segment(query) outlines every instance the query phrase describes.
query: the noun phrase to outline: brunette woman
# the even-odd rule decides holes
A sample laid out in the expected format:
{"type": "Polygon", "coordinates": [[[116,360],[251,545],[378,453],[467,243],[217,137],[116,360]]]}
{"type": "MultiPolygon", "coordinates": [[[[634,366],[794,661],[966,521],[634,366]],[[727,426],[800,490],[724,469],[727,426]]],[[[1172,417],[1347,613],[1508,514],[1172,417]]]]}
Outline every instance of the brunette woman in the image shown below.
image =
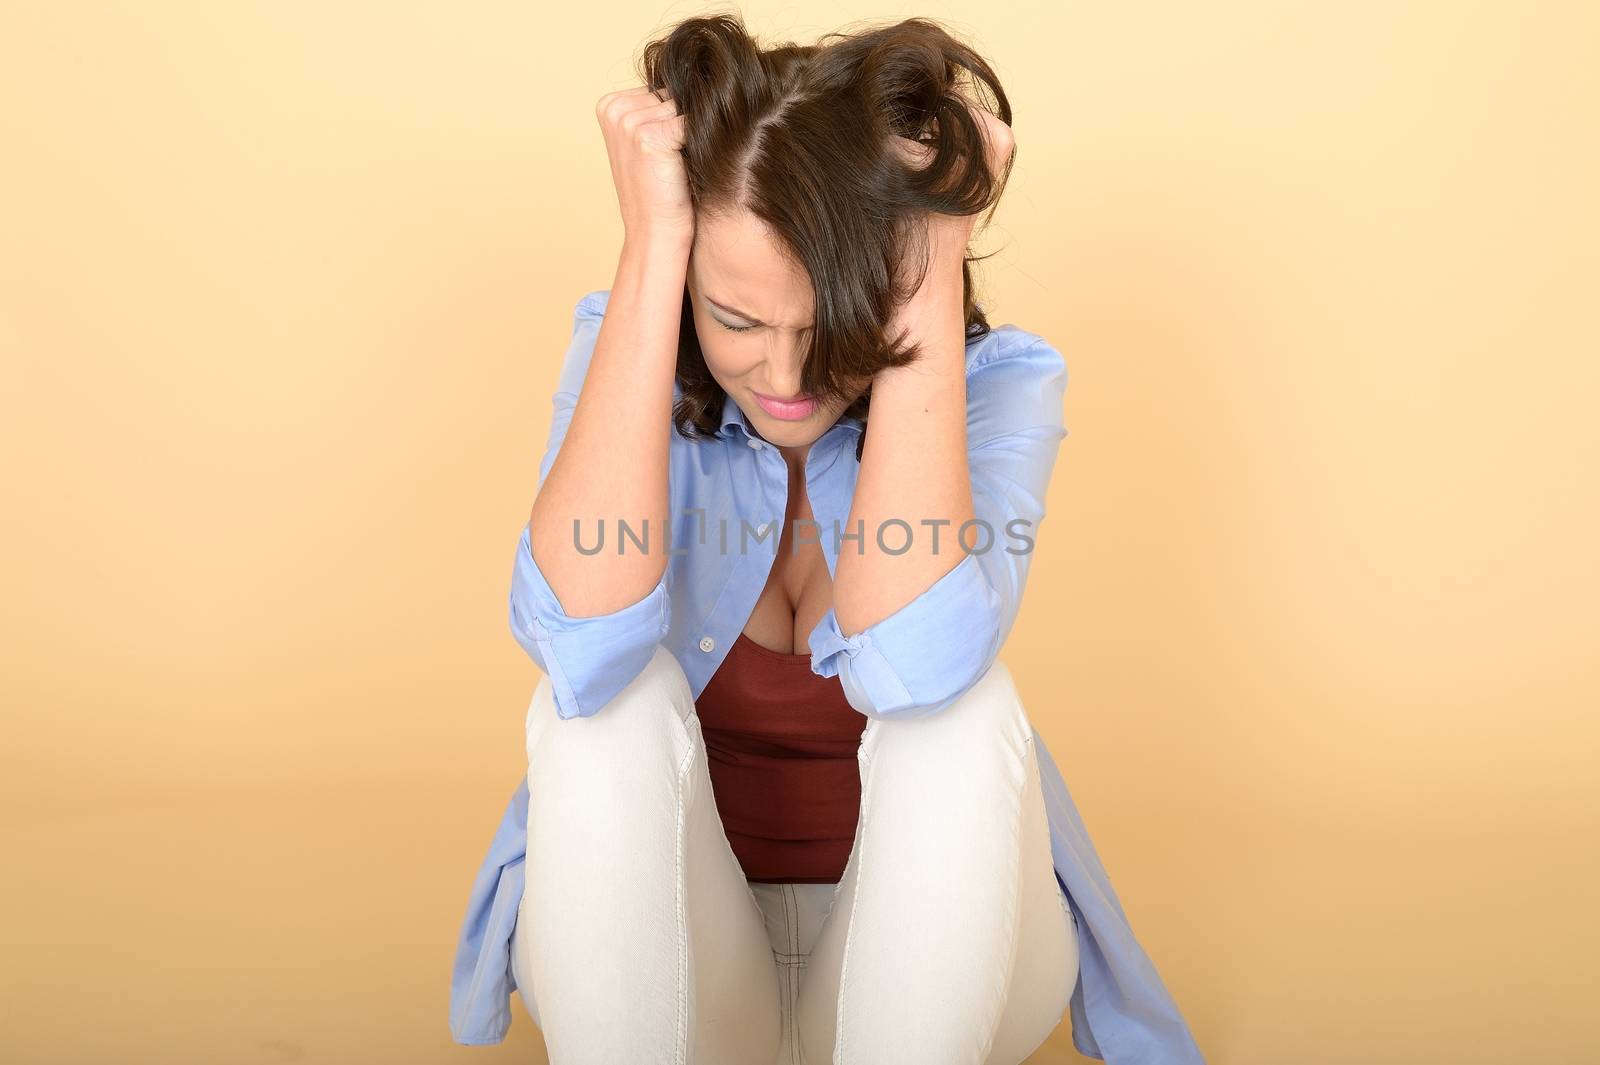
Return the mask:
{"type": "Polygon", "coordinates": [[[1014,156],[1010,104],[989,64],[932,22],[916,19],[806,45],[759,46],[732,16],[687,19],[643,51],[643,86],[605,95],[597,109],[626,233],[613,285],[579,299],[532,512],[517,546],[509,617],[516,638],[544,672],[527,712],[528,773],[479,876],[457,959],[451,1021],[458,1042],[496,1042],[505,1035],[507,994],[519,991],[555,1063],[1018,1065],[1071,1013],[1076,1047],[1118,1065],[1201,1062],[1184,1021],[1134,937],[1057,770],[998,655],[1020,605],[1063,429],[1064,359],[1044,338],[1011,325],[990,326],[975,296],[967,251],[976,220],[998,202],[1014,156]]]}

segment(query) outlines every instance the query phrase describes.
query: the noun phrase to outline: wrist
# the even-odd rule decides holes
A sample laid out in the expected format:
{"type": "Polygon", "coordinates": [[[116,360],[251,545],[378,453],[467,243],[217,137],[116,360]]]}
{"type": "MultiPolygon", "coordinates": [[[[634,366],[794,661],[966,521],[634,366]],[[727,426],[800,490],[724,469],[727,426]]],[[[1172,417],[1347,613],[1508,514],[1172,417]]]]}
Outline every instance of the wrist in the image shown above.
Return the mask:
{"type": "Polygon", "coordinates": [[[623,246],[625,250],[653,258],[680,255],[686,259],[694,241],[694,231],[690,229],[662,228],[646,228],[632,231],[625,230],[623,246]]]}
{"type": "Polygon", "coordinates": [[[896,315],[901,324],[909,325],[914,322],[925,324],[938,323],[954,317],[963,327],[965,323],[965,292],[962,261],[943,262],[930,266],[920,286],[909,299],[899,306],[896,315]]]}

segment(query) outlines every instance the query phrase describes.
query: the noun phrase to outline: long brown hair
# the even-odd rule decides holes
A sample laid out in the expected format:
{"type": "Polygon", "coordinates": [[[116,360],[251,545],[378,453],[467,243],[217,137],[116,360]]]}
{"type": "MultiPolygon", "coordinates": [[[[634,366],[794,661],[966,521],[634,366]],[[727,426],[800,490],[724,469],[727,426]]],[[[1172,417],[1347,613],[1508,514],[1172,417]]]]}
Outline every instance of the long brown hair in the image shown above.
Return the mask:
{"type": "MultiPolygon", "coordinates": [[[[816,316],[802,370],[802,390],[825,403],[848,397],[883,369],[916,360],[918,347],[886,332],[895,308],[916,292],[923,276],[909,276],[907,263],[926,263],[925,232],[919,224],[929,212],[968,215],[994,210],[1010,174],[1010,158],[998,174],[989,173],[980,123],[967,109],[974,102],[1011,125],[1011,107],[995,73],[982,57],[931,20],[917,17],[865,30],[825,34],[813,46],[785,42],[762,48],[735,14],[687,18],[644,46],[639,65],[645,86],[669,92],[686,121],[684,154],[692,204],[698,217],[749,210],[769,227],[781,247],[812,280],[816,316]],[[918,169],[896,152],[891,135],[932,146],[932,160],[918,169]]],[[[676,373],[682,396],[672,412],[676,428],[688,438],[716,431],[725,394],[710,373],[701,352],[685,288],[676,373]]],[[[975,299],[971,264],[979,259],[967,256],[963,263],[965,334],[969,341],[991,331],[975,299]]],[[[863,391],[844,413],[865,421],[871,396],[863,391]]]]}

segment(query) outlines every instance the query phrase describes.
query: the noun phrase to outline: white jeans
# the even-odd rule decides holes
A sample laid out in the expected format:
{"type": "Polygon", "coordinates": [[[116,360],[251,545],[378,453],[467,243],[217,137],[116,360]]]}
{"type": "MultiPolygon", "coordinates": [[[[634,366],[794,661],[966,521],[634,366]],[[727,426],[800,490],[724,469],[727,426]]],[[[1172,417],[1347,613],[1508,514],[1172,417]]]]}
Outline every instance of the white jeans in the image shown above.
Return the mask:
{"type": "Polygon", "coordinates": [[[999,662],[955,703],[934,716],[900,721],[868,719],[858,751],[862,793],[855,842],[839,884],[749,884],[723,832],[708,773],[705,748],[688,681],[671,653],[658,646],[648,667],[594,717],[560,720],[544,676],[528,709],[529,808],[525,890],[511,945],[513,973],[528,1012],[543,1034],[552,1065],[1017,1065],[1043,1043],[1067,1011],[1079,969],[1076,927],[1055,875],[1031,728],[1006,666],[999,662]]]}

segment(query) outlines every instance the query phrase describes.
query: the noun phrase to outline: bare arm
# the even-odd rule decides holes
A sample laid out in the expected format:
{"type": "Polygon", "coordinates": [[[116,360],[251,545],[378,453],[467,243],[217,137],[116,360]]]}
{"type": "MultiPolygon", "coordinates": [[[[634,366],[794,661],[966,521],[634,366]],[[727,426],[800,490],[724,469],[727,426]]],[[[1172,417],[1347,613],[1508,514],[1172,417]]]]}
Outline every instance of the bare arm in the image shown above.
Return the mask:
{"type": "MultiPolygon", "coordinates": [[[[874,380],[866,443],[846,529],[865,533],[858,549],[840,550],[834,592],[834,610],[841,630],[856,634],[909,603],[963,559],[955,533],[974,514],[967,456],[967,401],[964,374],[965,345],[960,260],[935,265],[917,295],[897,312],[896,325],[922,346],[923,357],[911,365],[881,371],[874,380]],[[898,556],[878,549],[878,529],[891,518],[910,525],[910,547],[898,556]],[[923,525],[924,520],[948,522],[937,526],[923,525]]],[[[900,526],[883,527],[883,541],[892,549],[899,548],[906,533],[900,526]]]]}
{"type": "Polygon", "coordinates": [[[673,100],[640,87],[604,95],[595,108],[605,141],[626,235],[608,304],[569,428],[530,512],[529,537],[533,558],[569,617],[591,617],[609,613],[641,600],[662,578],[668,558],[664,545],[669,509],[668,464],[674,372],[688,259],[695,231],[682,156],[683,120],[673,100]],[[584,544],[594,545],[598,525],[605,530],[605,551],[588,556],[577,551],[574,522],[581,523],[584,544]],[[619,555],[617,533],[623,520],[642,541],[648,530],[648,552],[630,541],[619,555]]]}
{"type": "MultiPolygon", "coordinates": [[[[871,407],[861,467],[846,529],[863,533],[857,550],[840,551],[834,590],[834,615],[843,633],[856,635],[910,603],[963,561],[965,553],[956,537],[963,524],[975,517],[968,458],[963,263],[974,217],[934,215],[928,220],[928,267],[918,291],[896,313],[891,333],[904,329],[921,347],[922,357],[913,364],[881,371],[873,381],[871,407]],[[905,528],[881,524],[898,518],[911,528],[909,548],[898,555],[878,547],[879,529],[891,550],[902,545],[905,528]]],[[[975,110],[985,129],[991,171],[1009,156],[1014,143],[1010,129],[986,111],[975,110]]],[[[984,533],[968,531],[967,541],[975,546],[983,544],[984,533]]]]}
{"type": "Polygon", "coordinates": [[[626,239],[592,358],[565,440],[533,505],[528,524],[533,555],[567,613],[575,618],[609,613],[641,599],[661,578],[668,559],[663,543],[669,509],[667,470],[673,381],[689,244],[678,237],[648,235],[626,239]],[[648,527],[648,553],[629,542],[623,554],[616,554],[616,538],[623,519],[641,539],[648,527]],[[580,554],[575,544],[574,521],[581,522],[584,544],[594,546],[597,522],[604,527],[605,551],[591,555],[580,554]]]}

